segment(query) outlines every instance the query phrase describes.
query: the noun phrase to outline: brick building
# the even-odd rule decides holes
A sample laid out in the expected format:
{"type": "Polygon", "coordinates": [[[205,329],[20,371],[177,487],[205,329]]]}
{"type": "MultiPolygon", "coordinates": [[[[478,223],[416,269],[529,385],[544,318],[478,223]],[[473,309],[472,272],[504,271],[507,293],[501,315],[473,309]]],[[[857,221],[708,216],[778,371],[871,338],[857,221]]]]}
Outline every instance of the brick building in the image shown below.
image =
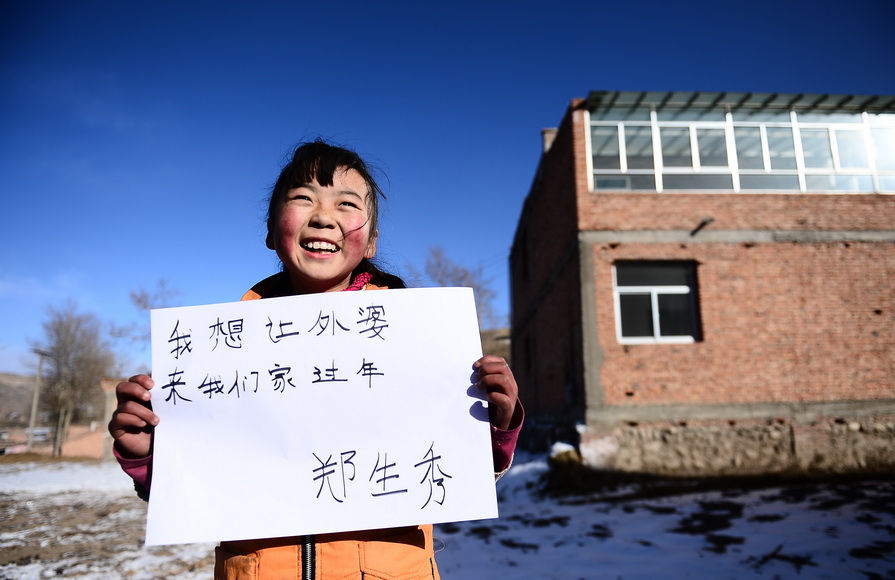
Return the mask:
{"type": "Polygon", "coordinates": [[[558,129],[544,131],[544,151],[520,218],[511,253],[513,357],[535,444],[578,435],[585,463],[597,468],[672,473],[747,473],[797,470],[844,471],[895,465],[895,132],[895,97],[696,92],[592,92],[588,98],[572,101],[558,129]]]}

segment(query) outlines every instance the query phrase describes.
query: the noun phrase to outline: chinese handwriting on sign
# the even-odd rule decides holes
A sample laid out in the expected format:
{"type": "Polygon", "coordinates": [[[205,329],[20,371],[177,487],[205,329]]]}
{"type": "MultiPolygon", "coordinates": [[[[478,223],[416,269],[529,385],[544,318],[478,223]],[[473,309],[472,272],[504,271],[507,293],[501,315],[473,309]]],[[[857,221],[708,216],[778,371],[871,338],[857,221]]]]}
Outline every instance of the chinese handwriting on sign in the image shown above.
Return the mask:
{"type": "MultiPolygon", "coordinates": [[[[338,458],[334,458],[334,454],[329,454],[325,460],[315,453],[312,454],[318,465],[312,469],[313,481],[319,483],[315,497],[319,500],[325,487],[330,497],[338,503],[343,503],[348,499],[349,483],[353,483],[357,474],[359,460],[355,449],[339,452],[338,458]]],[[[406,493],[410,491],[401,481],[402,467],[389,459],[387,452],[377,452],[365,489],[372,497],[380,497],[406,493]]],[[[444,506],[447,494],[445,479],[451,478],[438,463],[443,457],[435,454],[433,441],[421,461],[411,466],[416,472],[425,471],[418,484],[423,487],[426,498],[419,509],[425,509],[432,502],[444,506]]]]}
{"type": "MultiPolygon", "coordinates": [[[[263,336],[274,345],[286,340],[325,340],[324,336],[353,333],[368,339],[386,340],[385,330],[389,327],[384,306],[371,305],[358,310],[359,319],[352,324],[349,316],[339,316],[335,311],[325,312],[321,310],[303,326],[307,331],[301,332],[301,320],[274,320],[268,316],[259,321],[243,318],[224,320],[219,316],[212,317],[206,325],[210,331],[204,343],[176,319],[167,340],[169,347],[168,353],[178,362],[199,348],[211,353],[219,349],[243,349],[249,336],[256,336],[246,331],[257,326],[264,327],[263,336]]],[[[209,399],[220,396],[234,396],[239,398],[249,393],[257,393],[261,388],[283,393],[300,386],[327,383],[348,383],[355,380],[372,389],[376,378],[385,376],[386,372],[378,367],[376,361],[361,356],[359,360],[338,361],[331,359],[323,363],[310,363],[301,368],[276,362],[269,368],[252,368],[233,371],[235,379],[232,383],[210,372],[197,372],[189,379],[178,367],[168,374],[168,382],[161,387],[167,394],[165,401],[174,403],[193,403],[192,393],[198,393],[209,399]]]]}
{"type": "Polygon", "coordinates": [[[243,319],[231,320],[227,322],[227,329],[223,329],[223,324],[218,317],[216,322],[210,327],[212,332],[210,338],[214,338],[214,346],[212,352],[217,348],[220,338],[223,337],[226,345],[231,348],[242,348],[241,337],[243,319]]]}
{"type": "Polygon", "coordinates": [[[173,347],[170,353],[174,355],[175,359],[179,359],[184,353],[192,351],[191,335],[188,333],[181,334],[178,328],[179,326],[179,319],[176,323],[168,341],[170,343],[174,343],[173,347]]]}

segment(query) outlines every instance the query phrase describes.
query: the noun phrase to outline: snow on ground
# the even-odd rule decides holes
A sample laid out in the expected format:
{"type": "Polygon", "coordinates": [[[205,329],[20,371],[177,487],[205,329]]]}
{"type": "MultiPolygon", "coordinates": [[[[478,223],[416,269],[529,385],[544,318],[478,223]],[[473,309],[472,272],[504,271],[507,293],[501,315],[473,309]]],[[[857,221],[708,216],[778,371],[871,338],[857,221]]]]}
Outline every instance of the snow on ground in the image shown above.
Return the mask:
{"type": "Polygon", "coordinates": [[[627,579],[728,578],[895,578],[895,481],[799,485],[774,489],[709,491],[649,499],[638,494],[636,486],[614,492],[611,497],[595,495],[558,498],[541,498],[524,490],[547,468],[544,462],[533,461],[522,464],[502,482],[500,520],[439,527],[447,548],[437,558],[444,577],[471,580],[494,578],[494,569],[502,569],[508,578],[529,579],[623,578],[627,579]]]}
{"type": "MultiPolygon", "coordinates": [[[[515,467],[499,482],[500,519],[439,525],[435,532],[438,564],[444,579],[572,579],[794,578],[869,579],[895,578],[895,478],[833,483],[797,484],[764,489],[709,490],[652,498],[634,485],[604,493],[551,498],[538,492],[548,465],[543,457],[518,457],[515,467]]],[[[146,506],[134,497],[130,482],[114,463],[0,463],[0,579],[77,578],[88,580],[112,578],[210,578],[213,565],[212,544],[146,548],[142,543],[146,506]]]]}
{"type": "Polygon", "coordinates": [[[36,493],[47,493],[71,491],[89,491],[126,493],[133,491],[133,484],[129,477],[119,468],[116,462],[97,463],[93,462],[61,462],[57,463],[17,463],[0,465],[0,493],[13,493],[21,491],[36,493]]]}

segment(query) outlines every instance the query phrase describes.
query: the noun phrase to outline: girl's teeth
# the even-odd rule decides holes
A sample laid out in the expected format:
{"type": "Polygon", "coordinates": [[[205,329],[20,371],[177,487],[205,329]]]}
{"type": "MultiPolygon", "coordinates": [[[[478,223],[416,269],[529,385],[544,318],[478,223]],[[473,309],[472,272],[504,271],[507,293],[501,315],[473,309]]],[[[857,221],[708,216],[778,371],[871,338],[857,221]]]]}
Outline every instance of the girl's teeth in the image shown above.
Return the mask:
{"type": "Polygon", "coordinates": [[[337,247],[333,244],[325,242],[314,241],[306,245],[308,248],[313,250],[336,251],[337,247]]]}

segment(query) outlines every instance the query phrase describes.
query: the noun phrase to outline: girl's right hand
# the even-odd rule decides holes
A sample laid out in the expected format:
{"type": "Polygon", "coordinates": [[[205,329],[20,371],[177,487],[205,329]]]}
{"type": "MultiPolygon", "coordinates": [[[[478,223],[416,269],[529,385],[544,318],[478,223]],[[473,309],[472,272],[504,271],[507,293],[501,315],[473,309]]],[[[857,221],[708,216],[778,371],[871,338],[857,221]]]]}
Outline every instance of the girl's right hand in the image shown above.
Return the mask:
{"type": "Polygon", "coordinates": [[[150,400],[150,390],[155,386],[152,378],[146,375],[137,375],[124,382],[119,383],[116,388],[116,394],[118,405],[108,426],[109,431],[115,443],[115,447],[122,457],[132,459],[147,457],[151,452],[153,432],[159,421],[159,417],[152,412],[150,400]]]}

